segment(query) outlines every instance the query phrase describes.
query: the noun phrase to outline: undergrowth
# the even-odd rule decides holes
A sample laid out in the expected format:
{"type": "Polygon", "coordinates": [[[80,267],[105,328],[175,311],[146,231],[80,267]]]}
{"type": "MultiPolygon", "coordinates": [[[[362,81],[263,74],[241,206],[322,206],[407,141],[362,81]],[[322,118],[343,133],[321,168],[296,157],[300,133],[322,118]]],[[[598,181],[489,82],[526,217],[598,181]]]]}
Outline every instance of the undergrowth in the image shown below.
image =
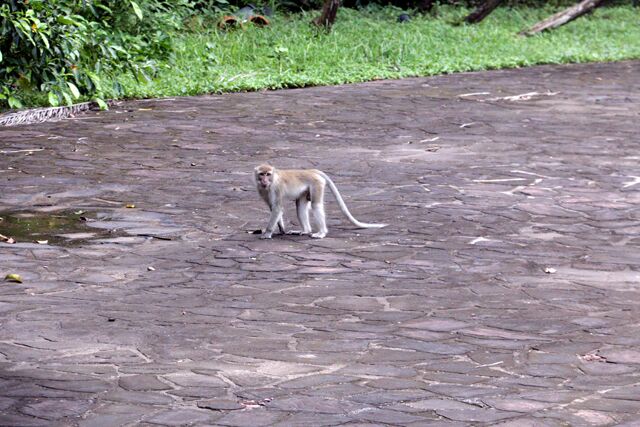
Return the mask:
{"type": "MultiPolygon", "coordinates": [[[[303,13],[287,16],[276,15],[266,27],[247,26],[243,29],[224,32],[217,29],[213,23],[198,25],[174,38],[174,48],[167,58],[157,61],[157,73],[150,83],[141,83],[129,75],[119,76],[125,98],[138,98],[202,94],[238,91],[340,84],[372,80],[492,69],[522,67],[534,65],[609,61],[640,58],[640,27],[638,23],[639,10],[628,6],[620,6],[601,8],[558,29],[532,37],[518,37],[517,33],[558,10],[551,8],[500,8],[479,25],[456,25],[468,12],[466,8],[441,6],[434,16],[415,16],[407,23],[395,22],[399,9],[374,7],[363,10],[341,9],[332,31],[327,33],[308,25],[316,13],[303,13]]],[[[105,97],[116,96],[107,92],[105,97]]]]}

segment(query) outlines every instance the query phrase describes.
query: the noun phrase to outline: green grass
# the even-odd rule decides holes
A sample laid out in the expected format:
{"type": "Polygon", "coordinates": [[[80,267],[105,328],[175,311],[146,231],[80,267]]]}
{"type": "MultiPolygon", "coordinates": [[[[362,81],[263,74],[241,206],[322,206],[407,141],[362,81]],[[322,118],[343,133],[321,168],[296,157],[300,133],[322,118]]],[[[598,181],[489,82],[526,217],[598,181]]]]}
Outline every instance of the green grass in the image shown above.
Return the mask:
{"type": "Polygon", "coordinates": [[[388,8],[359,11],[341,9],[332,32],[326,33],[311,27],[309,23],[317,13],[274,17],[270,26],[263,28],[249,26],[245,29],[226,32],[219,31],[213,26],[175,35],[175,51],[168,60],[159,63],[157,74],[151,83],[141,84],[129,76],[121,77],[126,98],[138,98],[202,94],[207,93],[338,84],[379,79],[424,76],[465,71],[520,67],[538,64],[593,62],[640,58],[640,10],[627,6],[598,8],[593,14],[578,19],[558,29],[533,37],[520,37],[517,33],[555,12],[553,8],[535,8],[499,9],[478,25],[451,25],[462,19],[468,11],[463,8],[441,7],[435,16],[415,17],[408,24],[395,23],[399,9],[388,8]]]}
{"type": "Polygon", "coordinates": [[[465,71],[520,67],[537,64],[606,61],[640,58],[640,11],[631,7],[620,6],[600,9],[561,28],[533,37],[521,37],[516,34],[552,13],[553,9],[518,8],[497,10],[479,25],[452,26],[468,12],[462,8],[441,8],[436,17],[415,17],[409,23],[401,24],[394,22],[399,10],[388,8],[369,11],[341,10],[332,32],[327,34],[310,27],[309,22],[314,15],[277,16],[269,27],[222,32],[213,29],[205,32],[191,32],[177,38],[175,52],[167,62],[160,64],[157,77],[149,84],[140,84],[131,78],[124,79],[126,97],[149,97],[182,95],[348,83],[376,79],[431,75],[465,71]]]}

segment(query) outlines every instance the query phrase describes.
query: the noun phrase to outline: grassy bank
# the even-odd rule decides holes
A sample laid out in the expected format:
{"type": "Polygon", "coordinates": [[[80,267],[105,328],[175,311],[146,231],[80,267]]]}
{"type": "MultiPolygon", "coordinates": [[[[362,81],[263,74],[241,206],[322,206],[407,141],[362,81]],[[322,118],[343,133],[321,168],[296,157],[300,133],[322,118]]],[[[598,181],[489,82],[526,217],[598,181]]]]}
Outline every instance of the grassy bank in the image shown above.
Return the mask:
{"type": "MultiPolygon", "coordinates": [[[[463,8],[441,7],[436,16],[414,17],[410,22],[402,24],[395,22],[399,10],[390,8],[365,11],[341,10],[332,32],[327,34],[313,28],[308,24],[316,13],[274,17],[271,25],[264,28],[253,27],[227,32],[218,31],[215,26],[197,27],[174,37],[175,50],[168,59],[158,64],[158,73],[152,81],[143,85],[127,75],[121,79],[126,97],[157,97],[319,85],[337,84],[375,79],[430,75],[475,70],[520,67],[538,64],[607,61],[640,58],[640,10],[627,6],[599,8],[593,13],[556,30],[534,37],[520,37],[517,33],[554,12],[552,8],[537,8],[499,9],[478,25],[454,26],[468,11],[463,8]]],[[[107,91],[106,97],[114,96],[107,91]]]]}
{"type": "Polygon", "coordinates": [[[143,86],[131,79],[125,79],[126,96],[147,97],[200,94],[205,93],[347,83],[374,79],[432,75],[464,71],[519,67],[537,64],[606,61],[640,58],[640,11],[631,7],[611,7],[600,9],[559,29],[534,37],[520,37],[517,33],[552,13],[553,9],[499,9],[479,25],[453,26],[467,12],[461,8],[441,8],[437,17],[415,17],[408,23],[395,23],[398,10],[388,9],[366,12],[342,9],[332,32],[327,35],[308,26],[313,15],[274,18],[272,25],[264,28],[253,27],[226,33],[213,30],[202,33],[188,33],[178,39],[175,52],[170,60],[160,65],[158,77],[152,82],[143,86]]]}

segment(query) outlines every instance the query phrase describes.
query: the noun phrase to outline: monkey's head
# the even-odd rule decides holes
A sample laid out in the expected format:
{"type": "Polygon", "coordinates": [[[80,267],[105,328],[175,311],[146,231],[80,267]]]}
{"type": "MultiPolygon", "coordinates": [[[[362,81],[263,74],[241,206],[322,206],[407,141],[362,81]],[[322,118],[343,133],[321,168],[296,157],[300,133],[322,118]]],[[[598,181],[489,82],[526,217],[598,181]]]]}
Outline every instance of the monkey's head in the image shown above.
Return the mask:
{"type": "Polygon", "coordinates": [[[273,183],[275,178],[275,168],[272,166],[267,164],[263,164],[255,167],[255,180],[258,187],[263,189],[268,190],[273,183]]]}

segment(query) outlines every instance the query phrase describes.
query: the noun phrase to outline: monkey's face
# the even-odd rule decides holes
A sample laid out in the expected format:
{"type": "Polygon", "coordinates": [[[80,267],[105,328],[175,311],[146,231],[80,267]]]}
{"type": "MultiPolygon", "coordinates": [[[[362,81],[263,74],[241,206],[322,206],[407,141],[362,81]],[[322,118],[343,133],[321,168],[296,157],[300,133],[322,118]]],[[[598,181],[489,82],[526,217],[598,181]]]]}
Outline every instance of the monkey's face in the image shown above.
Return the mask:
{"type": "Polygon", "coordinates": [[[256,176],[256,181],[259,187],[264,188],[262,189],[268,190],[273,182],[274,174],[272,168],[258,167],[255,172],[256,176]]]}

